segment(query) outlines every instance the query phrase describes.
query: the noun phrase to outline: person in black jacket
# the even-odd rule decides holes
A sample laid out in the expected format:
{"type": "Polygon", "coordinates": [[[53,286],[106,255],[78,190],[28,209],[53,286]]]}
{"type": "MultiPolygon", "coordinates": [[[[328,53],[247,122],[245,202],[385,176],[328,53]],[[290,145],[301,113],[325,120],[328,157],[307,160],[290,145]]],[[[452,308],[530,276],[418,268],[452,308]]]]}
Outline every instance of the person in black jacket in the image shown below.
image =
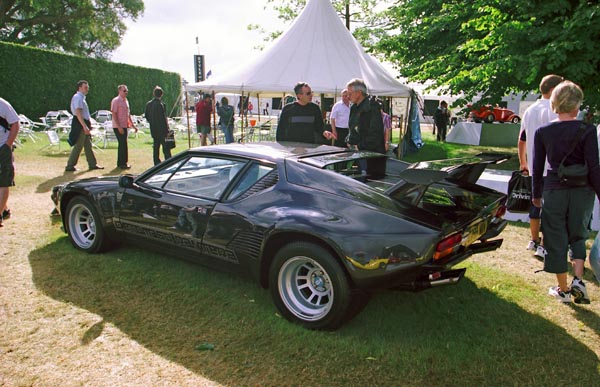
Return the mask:
{"type": "Polygon", "coordinates": [[[329,140],[333,137],[332,132],[324,130],[324,125],[323,118],[320,107],[316,104],[312,102],[313,93],[309,85],[304,82],[298,82],[294,88],[297,98],[295,102],[285,105],[279,117],[276,135],[276,140],[281,141],[311,143],[321,143],[322,138],[329,140]]]}
{"type": "Polygon", "coordinates": [[[154,89],[153,94],[154,98],[147,103],[145,109],[145,117],[149,124],[151,133],[153,140],[153,156],[154,166],[160,163],[159,151],[161,146],[162,147],[165,160],[171,158],[171,151],[170,147],[166,146],[165,140],[169,129],[169,127],[164,104],[161,99],[164,91],[157,85],[154,89]]]}
{"type": "MultiPolygon", "coordinates": [[[[349,121],[349,133],[347,141],[350,147],[356,148],[359,150],[371,151],[385,154],[384,126],[381,112],[382,108],[381,104],[377,98],[369,96],[366,85],[363,80],[356,78],[348,83],[346,88],[352,103],[349,121]]],[[[369,175],[378,176],[385,173],[385,160],[371,160],[371,164],[366,166],[366,173],[369,175]]]]}
{"type": "Polygon", "coordinates": [[[438,130],[437,135],[437,141],[444,141],[445,143],[447,130],[450,120],[450,113],[448,109],[448,105],[446,101],[441,101],[439,105],[434,114],[434,123],[438,130]]]}

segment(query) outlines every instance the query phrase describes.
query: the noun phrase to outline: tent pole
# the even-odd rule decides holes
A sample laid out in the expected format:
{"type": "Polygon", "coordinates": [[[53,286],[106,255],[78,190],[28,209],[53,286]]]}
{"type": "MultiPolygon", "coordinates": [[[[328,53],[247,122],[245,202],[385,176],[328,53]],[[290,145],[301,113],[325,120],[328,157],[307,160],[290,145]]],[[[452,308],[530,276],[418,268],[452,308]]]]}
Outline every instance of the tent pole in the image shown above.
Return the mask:
{"type": "Polygon", "coordinates": [[[242,119],[241,127],[242,131],[241,139],[242,138],[244,142],[246,141],[244,133],[245,132],[245,128],[247,125],[247,117],[245,114],[244,103],[244,90],[242,89],[240,104],[240,112],[242,119]],[[244,117],[246,116],[246,119],[244,123],[244,117]]]}
{"type": "Polygon", "coordinates": [[[190,120],[188,104],[188,100],[187,83],[184,84],[185,102],[185,107],[187,123],[188,141],[188,149],[191,148],[191,137],[190,120]]]}
{"type": "Polygon", "coordinates": [[[213,137],[213,144],[217,144],[217,140],[216,121],[216,111],[215,107],[216,103],[215,99],[216,95],[215,91],[213,89],[212,94],[212,109],[213,137]]]}
{"type": "Polygon", "coordinates": [[[257,103],[258,117],[257,122],[260,123],[261,117],[261,108],[260,99],[260,95],[261,94],[257,93],[257,103]]]}

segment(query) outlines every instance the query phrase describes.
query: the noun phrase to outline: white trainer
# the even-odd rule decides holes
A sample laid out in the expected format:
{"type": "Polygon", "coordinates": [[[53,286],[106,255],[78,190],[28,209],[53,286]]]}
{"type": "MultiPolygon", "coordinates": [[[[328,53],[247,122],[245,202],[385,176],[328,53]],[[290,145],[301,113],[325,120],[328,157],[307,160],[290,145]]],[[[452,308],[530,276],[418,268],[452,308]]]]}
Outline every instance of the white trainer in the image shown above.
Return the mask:
{"type": "Polygon", "coordinates": [[[548,294],[553,297],[559,301],[563,303],[570,303],[571,301],[571,295],[569,292],[565,292],[561,290],[559,286],[554,286],[549,288],[548,294]]]}
{"type": "Polygon", "coordinates": [[[586,287],[582,280],[578,279],[579,278],[574,278],[571,284],[571,293],[575,299],[573,301],[578,304],[590,304],[590,300],[587,291],[586,287]]]}
{"type": "Polygon", "coordinates": [[[534,256],[542,260],[544,260],[547,253],[546,249],[544,247],[540,245],[538,245],[534,254],[534,256]]]}

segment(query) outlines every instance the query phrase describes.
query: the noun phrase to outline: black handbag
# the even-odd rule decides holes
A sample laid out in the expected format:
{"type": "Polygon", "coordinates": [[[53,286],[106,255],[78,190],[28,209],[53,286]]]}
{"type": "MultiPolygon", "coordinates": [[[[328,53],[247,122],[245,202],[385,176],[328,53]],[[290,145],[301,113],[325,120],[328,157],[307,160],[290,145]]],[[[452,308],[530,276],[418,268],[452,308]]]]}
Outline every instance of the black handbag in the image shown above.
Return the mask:
{"type": "Polygon", "coordinates": [[[566,159],[574,150],[586,127],[585,123],[582,123],[577,133],[576,137],[572,143],[569,151],[562,159],[558,169],[558,176],[561,185],[572,187],[580,187],[588,185],[588,168],[587,163],[581,164],[574,164],[566,166],[564,164],[566,159]]]}
{"type": "Polygon", "coordinates": [[[529,213],[529,210],[532,204],[532,177],[528,175],[524,175],[521,171],[513,171],[508,184],[508,190],[507,194],[508,196],[506,206],[508,211],[515,213],[529,213]]]}
{"type": "Polygon", "coordinates": [[[168,149],[172,149],[176,147],[175,136],[175,131],[173,130],[168,130],[167,133],[165,140],[165,145],[168,149]]]}

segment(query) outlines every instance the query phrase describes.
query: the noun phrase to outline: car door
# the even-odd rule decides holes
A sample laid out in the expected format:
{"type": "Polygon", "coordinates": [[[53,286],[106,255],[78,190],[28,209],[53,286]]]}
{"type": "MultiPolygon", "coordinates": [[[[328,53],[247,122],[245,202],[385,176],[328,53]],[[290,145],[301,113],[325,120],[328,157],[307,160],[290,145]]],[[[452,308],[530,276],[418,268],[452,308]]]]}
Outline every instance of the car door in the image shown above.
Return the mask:
{"type": "Polygon", "coordinates": [[[229,184],[231,171],[244,165],[244,161],[227,159],[209,156],[190,156],[167,165],[135,181],[134,187],[125,190],[120,201],[119,228],[123,230],[127,238],[148,241],[162,248],[182,253],[187,258],[208,263],[215,258],[226,261],[226,256],[217,249],[204,246],[203,240],[209,218],[215,205],[219,200],[229,184]]]}

